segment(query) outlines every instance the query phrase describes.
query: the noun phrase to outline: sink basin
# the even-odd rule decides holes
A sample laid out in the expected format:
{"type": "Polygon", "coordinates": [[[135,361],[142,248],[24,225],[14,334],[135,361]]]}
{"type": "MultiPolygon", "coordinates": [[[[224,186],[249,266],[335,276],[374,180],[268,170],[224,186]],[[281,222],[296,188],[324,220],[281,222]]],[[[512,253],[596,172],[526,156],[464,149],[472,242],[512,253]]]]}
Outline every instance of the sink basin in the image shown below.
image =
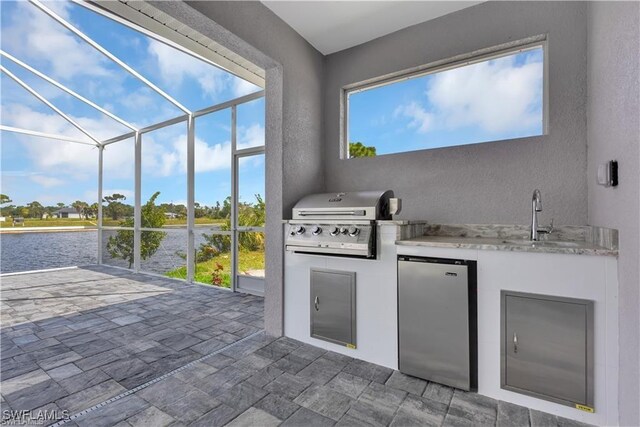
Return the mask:
{"type": "Polygon", "coordinates": [[[570,248],[576,248],[581,246],[582,244],[577,242],[563,241],[541,241],[519,240],[515,239],[513,240],[503,240],[502,243],[513,245],[516,245],[532,247],[547,247],[570,248]]]}

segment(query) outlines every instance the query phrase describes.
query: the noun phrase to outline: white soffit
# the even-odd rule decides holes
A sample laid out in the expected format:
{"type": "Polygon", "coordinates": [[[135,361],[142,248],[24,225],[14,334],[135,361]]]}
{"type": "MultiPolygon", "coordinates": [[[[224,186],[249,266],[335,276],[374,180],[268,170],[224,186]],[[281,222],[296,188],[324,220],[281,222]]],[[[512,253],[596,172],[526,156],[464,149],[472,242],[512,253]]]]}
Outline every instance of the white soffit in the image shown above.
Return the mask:
{"type": "Polygon", "coordinates": [[[483,2],[480,1],[318,1],[313,0],[307,1],[269,1],[265,0],[261,2],[287,23],[320,52],[326,55],[349,48],[413,25],[433,19],[483,2]]]}
{"type": "Polygon", "coordinates": [[[146,34],[152,37],[156,35],[162,38],[191,52],[197,57],[201,57],[246,80],[261,87],[265,87],[265,72],[259,67],[216,42],[149,4],[144,1],[114,0],[95,0],[87,3],[91,5],[95,5],[110,12],[117,17],[130,22],[146,30],[146,34]]]}

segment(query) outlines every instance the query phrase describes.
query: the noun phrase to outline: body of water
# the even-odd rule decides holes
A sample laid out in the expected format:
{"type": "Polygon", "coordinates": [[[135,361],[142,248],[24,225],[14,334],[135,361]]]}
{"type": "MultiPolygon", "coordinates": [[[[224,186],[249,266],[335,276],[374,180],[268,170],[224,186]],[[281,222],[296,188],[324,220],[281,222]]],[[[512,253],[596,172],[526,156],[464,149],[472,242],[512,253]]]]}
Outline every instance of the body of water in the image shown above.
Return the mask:
{"type": "Polygon", "coordinates": [[[97,250],[98,246],[97,231],[85,231],[81,232],[8,233],[0,235],[0,272],[4,273],[84,265],[97,264],[97,250]]]}
{"type": "MultiPolygon", "coordinates": [[[[98,235],[97,231],[85,231],[81,232],[59,232],[9,233],[0,235],[0,272],[5,273],[85,265],[97,264],[98,235]]],[[[177,253],[185,255],[187,248],[187,234],[185,229],[167,229],[166,234],[157,252],[147,260],[141,260],[141,270],[163,274],[178,267],[186,265],[186,261],[177,253]]],[[[128,267],[128,262],[121,259],[112,259],[105,248],[109,236],[113,236],[118,232],[110,230],[103,230],[103,263],[123,267],[128,267]]],[[[196,238],[196,247],[200,239],[196,238]]],[[[196,231],[196,236],[201,235],[196,231]]]]}

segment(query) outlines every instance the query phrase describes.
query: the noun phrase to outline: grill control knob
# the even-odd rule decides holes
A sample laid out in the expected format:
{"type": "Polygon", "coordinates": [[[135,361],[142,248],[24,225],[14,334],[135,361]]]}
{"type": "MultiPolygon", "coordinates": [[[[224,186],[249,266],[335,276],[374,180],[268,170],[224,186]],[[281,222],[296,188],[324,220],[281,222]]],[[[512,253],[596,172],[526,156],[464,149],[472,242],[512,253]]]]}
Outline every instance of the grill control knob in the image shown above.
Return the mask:
{"type": "Polygon", "coordinates": [[[305,232],[305,228],[301,225],[300,225],[296,227],[295,232],[298,235],[304,234],[305,232]]]}
{"type": "Polygon", "coordinates": [[[343,234],[347,234],[348,232],[347,228],[345,227],[341,227],[340,229],[340,233],[343,234]]]}
{"type": "Polygon", "coordinates": [[[322,233],[322,228],[318,226],[314,226],[313,231],[312,229],[312,233],[315,237],[316,236],[322,233]]]}
{"type": "Polygon", "coordinates": [[[330,230],[330,235],[333,236],[337,236],[340,232],[340,231],[337,226],[332,226],[330,230]]]}
{"type": "Polygon", "coordinates": [[[360,230],[358,228],[354,227],[350,227],[348,231],[349,235],[349,236],[353,237],[357,236],[360,232],[360,230]]]}

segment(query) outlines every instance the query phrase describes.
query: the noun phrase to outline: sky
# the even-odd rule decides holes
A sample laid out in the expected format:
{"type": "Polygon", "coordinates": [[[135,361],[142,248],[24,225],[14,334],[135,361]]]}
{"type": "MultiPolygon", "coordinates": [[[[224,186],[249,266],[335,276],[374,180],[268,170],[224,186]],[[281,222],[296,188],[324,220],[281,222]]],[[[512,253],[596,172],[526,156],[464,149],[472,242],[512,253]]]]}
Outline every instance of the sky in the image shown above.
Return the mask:
{"type": "Polygon", "coordinates": [[[349,94],[349,141],[376,147],[377,155],[409,151],[462,145],[539,135],[543,133],[543,51],[541,47],[530,50],[433,74],[422,76],[364,91],[349,94]]]}
{"type": "MultiPolygon", "coordinates": [[[[1,5],[1,46],[3,50],[138,127],[150,125],[184,113],[27,1],[3,1],[1,5]]],[[[50,1],[45,4],[192,111],[213,105],[260,90],[257,86],[73,3],[66,1],[50,1]]],[[[76,200],[92,203],[97,201],[98,148],[80,144],[14,134],[3,130],[0,150],[1,179],[0,192],[12,198],[14,204],[23,205],[35,200],[45,205],[70,204],[76,200]]],[[[142,198],[143,204],[155,191],[161,191],[157,203],[186,204],[186,122],[142,135],[142,198]]],[[[203,205],[221,203],[231,193],[231,116],[230,109],[196,118],[195,201],[203,205]]],[[[2,125],[90,140],[2,72],[0,108],[2,125]]],[[[104,139],[130,132],[127,127],[79,101],[7,59],[2,57],[2,65],[40,93],[99,139],[104,139]]],[[[125,195],[128,203],[133,204],[134,191],[134,156],[133,139],[108,145],[104,151],[103,195],[118,193],[125,195]]],[[[264,98],[238,106],[237,135],[238,148],[264,145],[264,98]]],[[[264,155],[240,160],[240,201],[253,202],[255,193],[264,196],[264,155]]]]}

